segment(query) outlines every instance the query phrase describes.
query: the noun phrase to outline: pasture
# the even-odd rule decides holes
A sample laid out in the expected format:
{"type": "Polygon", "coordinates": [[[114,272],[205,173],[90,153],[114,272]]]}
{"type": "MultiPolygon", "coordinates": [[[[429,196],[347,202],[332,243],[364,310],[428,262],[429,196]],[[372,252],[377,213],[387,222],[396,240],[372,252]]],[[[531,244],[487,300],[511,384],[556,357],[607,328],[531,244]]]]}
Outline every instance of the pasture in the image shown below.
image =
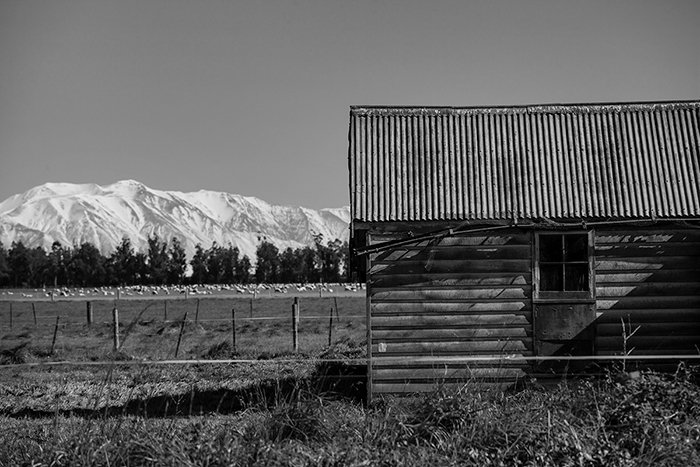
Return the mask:
{"type": "Polygon", "coordinates": [[[434,392],[412,398],[381,398],[368,407],[364,403],[364,367],[350,362],[365,355],[365,299],[363,290],[277,292],[272,288],[251,294],[228,290],[211,290],[211,294],[120,293],[119,299],[102,290],[87,296],[41,297],[29,297],[34,291],[16,291],[0,300],[0,425],[0,466],[9,465],[421,465],[569,465],[573,466],[700,465],[700,395],[696,370],[681,367],[672,375],[609,373],[606,378],[570,381],[545,389],[536,381],[525,381],[520,389],[502,392],[472,379],[456,391],[437,386],[434,392]],[[293,349],[292,306],[297,295],[299,304],[298,351],[293,349]],[[118,309],[120,348],[114,351],[113,308],[118,309]],[[236,348],[233,344],[232,308],[235,316],[236,348]],[[233,363],[214,362],[218,359],[246,360],[233,363]],[[87,320],[88,300],[92,311],[92,323],[87,320]],[[183,363],[170,363],[176,354],[183,363]]]}
{"type": "Polygon", "coordinates": [[[46,360],[91,361],[114,359],[114,309],[118,310],[119,358],[148,360],[216,358],[268,358],[293,353],[292,307],[295,297],[299,302],[298,337],[298,354],[309,356],[317,354],[335,342],[347,342],[353,345],[363,345],[365,337],[365,302],[363,290],[320,294],[314,291],[281,294],[264,289],[254,295],[241,295],[228,290],[209,295],[128,295],[122,292],[119,299],[101,295],[64,297],[51,299],[28,297],[31,293],[15,291],[10,299],[0,300],[0,362],[33,362],[46,360]],[[234,327],[236,343],[233,349],[234,327]]]}

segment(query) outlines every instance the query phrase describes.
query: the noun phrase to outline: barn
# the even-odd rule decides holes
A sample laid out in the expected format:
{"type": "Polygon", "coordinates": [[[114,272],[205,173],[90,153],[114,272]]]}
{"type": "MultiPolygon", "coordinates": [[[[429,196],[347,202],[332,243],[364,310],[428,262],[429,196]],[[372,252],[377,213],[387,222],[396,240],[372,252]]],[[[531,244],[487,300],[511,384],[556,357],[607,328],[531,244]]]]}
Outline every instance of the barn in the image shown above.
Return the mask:
{"type": "Polygon", "coordinates": [[[503,384],[522,378],[586,370],[595,358],[620,355],[668,359],[697,358],[700,349],[700,101],[595,104],[563,104],[498,107],[405,107],[355,106],[350,108],[349,157],[351,216],[351,244],[367,284],[368,397],[384,393],[418,392],[475,379],[503,384]]]}

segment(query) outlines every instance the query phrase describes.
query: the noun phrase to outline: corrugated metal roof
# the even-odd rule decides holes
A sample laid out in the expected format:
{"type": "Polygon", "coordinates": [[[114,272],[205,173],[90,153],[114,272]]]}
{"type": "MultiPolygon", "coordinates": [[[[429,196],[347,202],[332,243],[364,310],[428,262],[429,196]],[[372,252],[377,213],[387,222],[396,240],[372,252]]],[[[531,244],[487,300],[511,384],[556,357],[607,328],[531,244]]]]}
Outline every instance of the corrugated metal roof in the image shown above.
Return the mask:
{"type": "Polygon", "coordinates": [[[508,107],[457,108],[453,107],[352,107],[350,112],[349,151],[351,210],[353,219],[360,221],[388,221],[526,219],[618,219],[700,217],[700,101],[658,103],[547,105],[508,107]]]}

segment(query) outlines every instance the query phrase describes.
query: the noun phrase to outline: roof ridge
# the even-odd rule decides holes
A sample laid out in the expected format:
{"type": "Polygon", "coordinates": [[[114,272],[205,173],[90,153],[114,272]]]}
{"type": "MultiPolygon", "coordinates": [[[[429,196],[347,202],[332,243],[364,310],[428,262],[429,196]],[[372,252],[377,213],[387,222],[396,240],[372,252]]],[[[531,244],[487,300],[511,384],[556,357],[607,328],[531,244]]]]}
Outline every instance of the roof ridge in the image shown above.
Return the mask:
{"type": "Polygon", "coordinates": [[[582,103],[557,103],[491,106],[416,106],[356,105],[350,106],[350,113],[356,115],[369,114],[373,115],[446,114],[496,113],[539,113],[546,112],[569,113],[587,113],[603,111],[613,112],[629,111],[668,110],[694,108],[700,108],[700,100],[678,100],[674,101],[654,101],[620,102],[582,103]]]}

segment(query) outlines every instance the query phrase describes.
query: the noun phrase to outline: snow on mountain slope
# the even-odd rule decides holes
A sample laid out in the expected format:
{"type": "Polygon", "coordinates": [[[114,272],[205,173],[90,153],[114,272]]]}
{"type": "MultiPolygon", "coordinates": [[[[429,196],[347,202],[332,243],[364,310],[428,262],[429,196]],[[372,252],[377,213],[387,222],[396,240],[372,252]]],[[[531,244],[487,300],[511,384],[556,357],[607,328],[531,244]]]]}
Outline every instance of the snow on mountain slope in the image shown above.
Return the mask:
{"type": "Polygon", "coordinates": [[[257,198],[226,193],[202,190],[191,193],[155,190],[133,180],[123,180],[107,186],[91,184],[47,183],[11,197],[0,203],[0,240],[6,248],[17,239],[32,247],[41,246],[48,250],[55,240],[65,245],[78,245],[87,241],[98,247],[104,255],[111,253],[125,235],[129,237],[137,250],[146,251],[148,235],[156,233],[163,239],[179,237],[191,257],[197,243],[208,249],[214,241],[221,245],[233,244],[253,260],[258,243],[264,238],[274,243],[281,249],[288,247],[296,248],[313,243],[313,235],[320,233],[326,241],[335,239],[348,240],[349,207],[315,210],[299,207],[275,206],[257,198]]]}

